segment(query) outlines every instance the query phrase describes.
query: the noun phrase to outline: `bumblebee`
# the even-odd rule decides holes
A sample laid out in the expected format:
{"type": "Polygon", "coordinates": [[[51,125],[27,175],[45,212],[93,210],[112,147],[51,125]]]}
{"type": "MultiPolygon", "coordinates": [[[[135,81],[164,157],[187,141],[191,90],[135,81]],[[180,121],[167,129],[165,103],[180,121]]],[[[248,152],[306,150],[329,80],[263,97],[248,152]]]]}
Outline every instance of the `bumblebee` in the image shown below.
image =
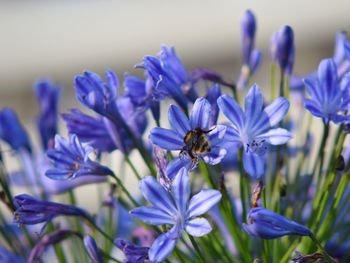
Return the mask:
{"type": "Polygon", "coordinates": [[[195,129],[188,132],[185,137],[184,140],[185,145],[180,152],[180,155],[185,154],[183,153],[187,152],[195,166],[199,163],[198,155],[207,153],[211,151],[211,147],[210,142],[206,136],[206,134],[210,132],[216,128],[213,128],[209,130],[204,130],[197,126],[196,125],[195,129]]]}

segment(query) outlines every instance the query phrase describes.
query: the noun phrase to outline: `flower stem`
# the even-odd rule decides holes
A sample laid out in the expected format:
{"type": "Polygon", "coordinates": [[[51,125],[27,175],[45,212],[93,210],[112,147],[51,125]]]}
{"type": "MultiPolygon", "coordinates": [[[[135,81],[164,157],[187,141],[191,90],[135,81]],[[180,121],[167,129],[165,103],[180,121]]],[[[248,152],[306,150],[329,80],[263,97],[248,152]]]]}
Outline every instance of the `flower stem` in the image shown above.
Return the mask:
{"type": "Polygon", "coordinates": [[[93,222],[92,218],[88,217],[89,216],[84,216],[85,220],[94,228],[103,236],[113,244],[114,246],[120,248],[114,244],[114,240],[100,228],[94,223],[96,222],[93,222]]]}
{"type": "Polygon", "coordinates": [[[329,263],[333,263],[334,262],[328,254],[320,243],[314,235],[315,234],[311,234],[310,237],[312,240],[322,252],[322,253],[325,257],[325,258],[329,263]]]}
{"type": "Polygon", "coordinates": [[[139,181],[140,179],[141,181],[141,177],[140,175],[133,164],[129,158],[129,157],[126,153],[125,155],[125,159],[127,163],[128,163],[130,167],[133,171],[133,172],[139,181]]]}
{"type": "Polygon", "coordinates": [[[193,246],[197,253],[197,254],[200,258],[203,263],[207,262],[206,261],[201,252],[194,238],[190,235],[188,235],[191,242],[193,246]]]}
{"type": "Polygon", "coordinates": [[[137,201],[133,198],[129,192],[125,187],[120,179],[119,179],[114,173],[110,175],[115,179],[117,183],[121,188],[123,191],[128,197],[132,203],[136,206],[138,206],[138,205],[137,201]]]}

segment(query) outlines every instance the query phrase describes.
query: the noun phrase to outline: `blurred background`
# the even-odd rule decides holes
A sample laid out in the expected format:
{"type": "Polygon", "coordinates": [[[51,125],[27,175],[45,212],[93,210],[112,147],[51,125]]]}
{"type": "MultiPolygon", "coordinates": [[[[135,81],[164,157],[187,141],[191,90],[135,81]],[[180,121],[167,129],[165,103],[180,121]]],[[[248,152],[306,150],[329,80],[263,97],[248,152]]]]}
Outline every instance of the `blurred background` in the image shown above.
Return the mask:
{"type": "Polygon", "coordinates": [[[251,80],[267,90],[270,78],[269,51],[270,36],[284,24],[288,24],[294,29],[296,52],[294,72],[298,74],[306,74],[316,69],[321,59],[333,56],[335,34],[340,30],[350,31],[350,1],[331,1],[325,0],[299,1],[229,1],[181,0],[173,1],[147,0],[84,1],[40,0],[0,0],[0,108],[7,106],[14,108],[18,114],[21,121],[29,131],[33,142],[36,137],[35,119],[38,113],[38,106],[32,91],[32,85],[38,77],[49,77],[63,86],[60,107],[60,112],[66,112],[68,108],[81,107],[75,98],[73,83],[74,76],[89,70],[102,75],[108,68],[117,73],[122,84],[124,72],[141,76],[143,71],[134,69],[134,65],[142,61],[143,55],[157,55],[162,44],[175,47],[178,55],[188,70],[200,67],[207,68],[217,71],[228,79],[235,82],[238,78],[241,62],[240,20],[244,11],[249,8],[254,12],[257,20],[257,30],[255,47],[263,51],[263,63],[251,80]]]}
{"type": "Polygon", "coordinates": [[[134,69],[135,64],[141,62],[143,55],[156,55],[162,44],[175,46],[178,55],[189,71],[199,66],[215,70],[236,82],[241,62],[240,45],[240,19],[244,11],[249,8],[255,13],[257,21],[256,47],[264,52],[264,63],[252,79],[263,87],[267,85],[269,80],[269,58],[268,47],[271,34],[284,24],[289,24],[294,29],[296,49],[295,72],[302,74],[314,70],[322,58],[332,56],[335,33],[339,30],[350,31],[350,1],[328,1],[324,0],[300,1],[187,1],[133,0],[98,1],[88,0],[65,1],[59,0],[0,0],[0,107],[9,106],[15,108],[24,123],[31,124],[38,108],[32,93],[32,84],[37,78],[48,76],[63,86],[61,111],[66,111],[67,107],[78,106],[74,96],[73,77],[87,69],[102,74],[109,68],[117,73],[122,82],[124,72],[141,75],[143,71],[134,69]]]}

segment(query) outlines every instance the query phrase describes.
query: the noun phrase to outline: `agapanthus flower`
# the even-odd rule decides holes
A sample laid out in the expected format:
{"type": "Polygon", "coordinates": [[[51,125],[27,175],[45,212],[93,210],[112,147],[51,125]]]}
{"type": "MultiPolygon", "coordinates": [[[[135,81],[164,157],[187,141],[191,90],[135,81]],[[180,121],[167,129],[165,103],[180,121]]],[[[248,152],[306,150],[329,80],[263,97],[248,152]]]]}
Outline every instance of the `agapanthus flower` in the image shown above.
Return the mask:
{"type": "Polygon", "coordinates": [[[209,127],[210,127],[216,124],[218,119],[219,113],[219,108],[217,103],[217,99],[221,96],[221,89],[219,84],[213,84],[208,91],[206,98],[210,104],[211,106],[211,113],[209,123],[209,127]]]}
{"type": "Polygon", "coordinates": [[[84,210],[80,208],[70,205],[47,201],[42,201],[34,198],[26,194],[22,194],[14,197],[13,201],[16,208],[14,215],[14,223],[26,224],[31,225],[51,221],[55,217],[62,215],[73,216],[78,216],[89,217],[88,213],[84,210]]]}
{"type": "MultiPolygon", "coordinates": [[[[69,134],[76,134],[81,142],[87,142],[94,148],[101,152],[111,152],[117,148],[117,146],[114,142],[112,138],[113,135],[109,132],[108,126],[112,125],[109,120],[105,117],[100,116],[92,117],[87,115],[83,113],[77,109],[73,109],[66,113],[61,115],[66,124],[69,134]]],[[[123,134],[126,142],[127,141],[126,134],[123,134]]]]}
{"type": "Polygon", "coordinates": [[[56,85],[49,79],[42,79],[37,81],[34,85],[34,92],[37,100],[38,100],[40,108],[40,114],[38,118],[38,126],[41,137],[43,147],[45,150],[53,147],[53,143],[54,137],[57,132],[57,113],[58,101],[61,89],[56,85]]]}
{"type": "Polygon", "coordinates": [[[306,227],[294,221],[262,207],[255,207],[257,208],[252,208],[247,217],[248,224],[243,224],[243,228],[251,235],[265,239],[271,239],[280,237],[286,235],[310,236],[313,233],[306,227]]]}
{"type": "Polygon", "coordinates": [[[156,100],[162,100],[168,97],[172,97],[179,105],[182,109],[187,109],[188,99],[185,94],[188,89],[188,78],[186,70],[183,65],[181,61],[177,56],[175,52],[174,48],[169,49],[165,46],[162,46],[162,49],[158,56],[159,58],[152,56],[145,56],[142,62],[135,67],[144,68],[149,75],[152,79],[153,86],[151,89],[152,98],[156,100]]]}
{"type": "Polygon", "coordinates": [[[152,143],[166,150],[180,150],[180,156],[171,161],[168,165],[167,170],[167,174],[169,178],[173,178],[182,167],[186,167],[189,169],[194,169],[198,165],[200,157],[205,162],[211,165],[214,165],[220,162],[227,152],[221,145],[224,141],[224,137],[226,130],[226,126],[222,125],[218,125],[209,127],[209,123],[211,115],[211,105],[205,98],[198,98],[194,104],[189,120],[179,107],[172,105],[169,107],[168,116],[169,122],[172,130],[156,127],[151,130],[149,138],[152,143]]]}
{"type": "Polygon", "coordinates": [[[105,125],[115,145],[124,153],[129,153],[134,143],[130,144],[131,140],[130,136],[134,136],[134,139],[139,140],[147,125],[147,119],[144,113],[138,110],[133,104],[130,97],[124,96],[118,97],[118,93],[119,85],[117,77],[110,69],[106,73],[106,78],[107,82],[104,82],[100,76],[91,72],[85,72],[83,76],[77,76],[75,80],[76,94],[79,101],[85,106],[93,110],[97,113],[107,118],[111,123],[105,121],[105,125]],[[112,122],[115,125],[111,125],[112,122]]]}
{"type": "Polygon", "coordinates": [[[350,116],[341,114],[348,110],[350,107],[350,94],[349,90],[350,86],[350,75],[344,76],[341,83],[339,83],[337,72],[337,67],[333,59],[323,59],[318,68],[318,80],[310,79],[306,79],[304,80],[307,92],[310,95],[311,99],[305,99],[304,102],[305,108],[311,112],[315,116],[321,118],[326,125],[329,125],[329,122],[332,121],[337,124],[339,124],[350,121],[350,116]]]}
{"type": "Polygon", "coordinates": [[[143,263],[147,258],[148,260],[148,255],[149,247],[145,247],[136,245],[126,240],[121,239],[117,238],[114,242],[124,253],[127,259],[123,262],[126,263],[143,263]]]}
{"type": "Polygon", "coordinates": [[[134,76],[130,76],[126,73],[124,77],[125,95],[126,96],[130,97],[132,102],[138,110],[142,110],[144,111],[150,108],[153,116],[156,121],[159,121],[160,117],[160,102],[158,97],[157,99],[157,92],[155,92],[156,83],[154,83],[155,80],[151,77],[147,70],[145,70],[146,81],[134,76]]]}
{"type": "Polygon", "coordinates": [[[90,235],[85,235],[83,239],[84,246],[87,252],[90,259],[91,259],[92,263],[101,263],[102,261],[102,259],[95,241],[90,235]]]}
{"type": "Polygon", "coordinates": [[[221,96],[218,100],[219,107],[223,113],[232,123],[234,127],[228,127],[225,138],[229,141],[235,142],[239,145],[243,145],[243,166],[247,173],[253,177],[258,178],[264,174],[264,161],[263,154],[266,152],[268,144],[277,145],[283,144],[292,138],[291,133],[284,129],[280,128],[272,129],[278,122],[282,120],[287,113],[289,108],[289,103],[285,98],[279,97],[263,109],[263,98],[259,87],[255,83],[249,91],[245,99],[245,113],[235,99],[226,94],[221,96]]]}
{"type": "Polygon", "coordinates": [[[277,31],[272,35],[270,42],[270,61],[274,62],[278,61],[280,67],[286,74],[291,75],[292,73],[294,62],[295,53],[294,40],[294,33],[291,27],[287,25],[284,25],[277,31]]]}
{"type": "Polygon", "coordinates": [[[29,263],[37,262],[37,259],[41,257],[45,251],[50,245],[54,245],[67,238],[67,237],[76,233],[69,230],[62,230],[60,229],[45,235],[34,247],[31,252],[26,262],[29,263]]]}
{"type": "Polygon", "coordinates": [[[65,139],[58,135],[55,136],[55,149],[48,150],[46,154],[51,159],[54,169],[47,170],[45,175],[52,179],[59,180],[63,180],[72,179],[80,176],[89,175],[98,175],[102,176],[111,175],[113,172],[109,168],[91,160],[88,155],[94,150],[91,146],[83,146],[75,134],[69,136],[69,140],[65,140],[65,139]]]}
{"type": "Polygon", "coordinates": [[[9,144],[13,150],[18,151],[23,148],[31,152],[31,145],[27,134],[24,128],[20,123],[16,114],[11,108],[3,108],[0,112],[0,138],[9,144]]]}
{"type": "Polygon", "coordinates": [[[182,235],[184,230],[190,235],[199,237],[209,233],[212,229],[208,221],[204,218],[198,217],[206,212],[220,201],[221,197],[221,193],[217,190],[207,189],[202,190],[190,199],[190,186],[189,177],[186,168],[182,168],[176,176],[172,184],[171,190],[171,194],[166,191],[160,183],[156,181],[153,177],[149,176],[144,177],[139,183],[139,187],[144,196],[153,206],[151,207],[139,207],[130,211],[131,215],[137,219],[145,223],[155,225],[174,225],[171,229],[165,233],[161,234],[154,242],[150,248],[148,254],[151,262],[159,262],[164,260],[170,255],[178,240],[182,235]]]}
{"type": "Polygon", "coordinates": [[[240,90],[246,87],[248,83],[248,79],[256,70],[261,60],[262,52],[258,50],[254,49],[254,45],[256,28],[256,24],[255,17],[251,10],[246,10],[241,20],[241,29],[242,39],[241,37],[242,53],[243,63],[237,86],[240,90]]]}
{"type": "Polygon", "coordinates": [[[117,98],[119,86],[117,76],[111,70],[107,70],[105,74],[106,82],[104,82],[100,76],[95,73],[86,71],[83,76],[76,76],[75,81],[76,95],[78,100],[85,106],[106,117],[118,119],[119,116],[117,108],[117,98]]]}

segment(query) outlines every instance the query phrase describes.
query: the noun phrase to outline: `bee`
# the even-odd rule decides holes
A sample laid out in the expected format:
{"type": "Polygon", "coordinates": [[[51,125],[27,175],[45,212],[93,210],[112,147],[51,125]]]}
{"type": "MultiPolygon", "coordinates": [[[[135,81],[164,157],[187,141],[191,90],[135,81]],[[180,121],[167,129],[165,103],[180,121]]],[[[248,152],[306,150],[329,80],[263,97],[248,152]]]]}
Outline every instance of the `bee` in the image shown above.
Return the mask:
{"type": "Polygon", "coordinates": [[[185,154],[183,153],[187,152],[195,166],[198,165],[199,161],[198,155],[207,153],[211,151],[211,146],[210,142],[206,136],[206,134],[210,132],[215,129],[215,127],[209,130],[204,130],[197,126],[196,125],[195,129],[188,132],[185,137],[184,140],[185,145],[180,152],[180,155],[185,154]]]}

